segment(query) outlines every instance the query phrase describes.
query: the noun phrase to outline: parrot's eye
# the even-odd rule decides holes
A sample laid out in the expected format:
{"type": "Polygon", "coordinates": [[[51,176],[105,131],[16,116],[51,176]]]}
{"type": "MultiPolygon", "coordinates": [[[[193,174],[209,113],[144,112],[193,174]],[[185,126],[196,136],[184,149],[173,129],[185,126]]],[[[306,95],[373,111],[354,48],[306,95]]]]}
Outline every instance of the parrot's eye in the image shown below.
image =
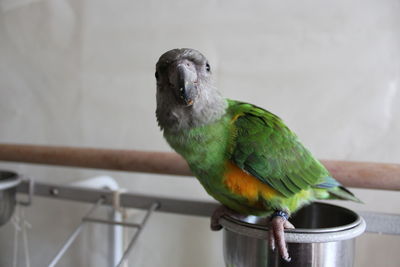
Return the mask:
{"type": "Polygon", "coordinates": [[[155,75],[155,77],[158,81],[159,77],[159,74],[156,70],[155,75]]]}
{"type": "Polygon", "coordinates": [[[212,71],[211,70],[209,63],[206,63],[206,71],[208,72],[212,71]]]}

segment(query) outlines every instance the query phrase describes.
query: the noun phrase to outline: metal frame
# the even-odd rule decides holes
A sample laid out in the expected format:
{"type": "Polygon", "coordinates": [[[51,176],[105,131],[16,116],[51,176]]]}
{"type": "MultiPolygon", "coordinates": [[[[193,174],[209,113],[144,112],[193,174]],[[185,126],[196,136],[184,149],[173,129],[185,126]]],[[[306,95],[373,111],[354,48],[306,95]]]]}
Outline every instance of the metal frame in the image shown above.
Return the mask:
{"type": "MultiPolygon", "coordinates": [[[[103,205],[113,205],[115,202],[115,196],[119,195],[119,203],[121,207],[130,208],[147,209],[157,202],[157,211],[187,215],[209,217],[212,213],[219,205],[218,202],[169,198],[130,193],[121,193],[117,194],[113,191],[109,190],[82,188],[74,186],[50,184],[48,183],[35,182],[33,190],[32,183],[24,179],[18,187],[18,192],[26,194],[32,193],[37,196],[92,203],[96,203],[101,198],[103,205]]],[[[394,235],[400,235],[400,214],[392,214],[373,212],[358,212],[365,220],[367,224],[366,232],[394,235]]],[[[86,217],[87,221],[106,222],[99,219],[86,217]]],[[[113,223],[125,226],[129,226],[129,224],[117,222],[113,223]]]]}
{"type": "Polygon", "coordinates": [[[131,240],[120,261],[116,267],[121,267],[127,258],[137,240],[139,236],[139,235],[143,229],[151,215],[157,208],[158,207],[158,203],[153,203],[148,210],[140,225],[137,226],[138,228],[131,240]]]}
{"type": "MultiPolygon", "coordinates": [[[[114,224],[109,226],[108,233],[108,243],[107,241],[108,249],[108,266],[116,266],[119,262],[122,257],[124,251],[123,242],[123,226],[116,224],[114,224]]],[[[106,175],[100,175],[69,183],[68,184],[76,187],[98,189],[102,189],[113,190],[115,194],[119,193],[121,189],[117,181],[113,177],[106,175]]],[[[112,206],[106,207],[107,211],[108,209],[107,216],[108,221],[113,221],[117,222],[121,221],[123,217],[121,208],[119,206],[118,202],[115,202],[112,206]]],[[[115,200],[120,200],[116,195],[115,200]]]]}
{"type": "MultiPolygon", "coordinates": [[[[49,264],[48,267],[54,267],[79,235],[88,223],[98,223],[128,227],[137,229],[118,263],[115,267],[122,267],[143,229],[154,211],[173,213],[185,215],[202,216],[210,216],[219,205],[218,203],[210,201],[201,201],[161,197],[130,193],[125,193],[113,190],[87,188],[68,185],[61,185],[37,182],[34,183],[31,179],[22,181],[17,188],[18,193],[28,195],[28,201],[20,204],[31,205],[33,195],[44,197],[84,202],[89,203],[95,203],[82,219],[80,223],[68,238],[49,264]],[[101,205],[115,206],[117,202],[119,207],[141,209],[148,210],[140,223],[134,223],[122,222],[118,220],[109,220],[93,217],[90,215],[101,205]]],[[[372,212],[358,212],[365,220],[367,224],[366,232],[395,235],[400,235],[400,214],[388,214],[372,212]]]]}
{"type": "MultiPolygon", "coordinates": [[[[129,208],[146,209],[154,203],[160,204],[156,211],[174,213],[185,215],[204,216],[210,216],[214,210],[220,204],[210,201],[201,201],[171,198],[129,193],[120,192],[119,194],[119,203],[121,207],[129,208]]],[[[67,185],[61,185],[39,182],[35,182],[34,189],[34,195],[37,196],[91,203],[96,203],[101,197],[103,200],[103,205],[113,205],[116,194],[111,190],[85,188],[67,185]]],[[[23,180],[17,189],[18,193],[28,194],[29,190],[29,182],[23,180]]]]}
{"type": "Polygon", "coordinates": [[[32,180],[24,180],[17,186],[17,192],[21,194],[27,194],[29,200],[26,204],[30,204],[33,195],[58,199],[69,200],[91,203],[95,203],[93,207],[83,217],[80,223],[66,240],[61,248],[48,265],[50,267],[54,267],[73,243],[88,223],[101,223],[105,224],[136,228],[137,229],[118,263],[115,267],[121,267],[127,258],[142,231],[154,210],[188,215],[209,216],[218,205],[216,202],[206,202],[176,199],[128,193],[122,193],[119,191],[103,189],[96,189],[84,187],[79,187],[75,185],[61,185],[36,182],[34,184],[32,180]],[[145,209],[147,211],[141,223],[130,223],[93,217],[90,215],[101,205],[106,205],[113,206],[117,202],[120,207],[129,208],[145,209]]]}
{"type": "Polygon", "coordinates": [[[67,239],[63,245],[48,265],[48,267],[54,267],[59,261],[72,244],[80,234],[83,230],[85,225],[88,223],[98,223],[112,225],[119,225],[127,227],[135,228],[137,229],[123,254],[116,267],[121,267],[124,263],[128,257],[130,253],[140,234],[144,228],[153,212],[157,209],[159,203],[153,203],[148,209],[145,215],[140,224],[134,223],[128,223],[116,221],[102,219],[91,217],[91,214],[102,204],[104,204],[104,198],[100,198],[89,210],[83,218],[82,218],[81,222],[67,239]]]}
{"type": "MultiPolygon", "coordinates": [[[[48,267],[54,267],[72,244],[79,235],[83,229],[84,225],[85,227],[85,223],[83,220],[76,228],[72,234],[71,234],[55,256],[54,257],[49,264],[48,267]]],[[[103,200],[101,198],[90,208],[85,217],[88,216],[102,204],[103,200]]]]}

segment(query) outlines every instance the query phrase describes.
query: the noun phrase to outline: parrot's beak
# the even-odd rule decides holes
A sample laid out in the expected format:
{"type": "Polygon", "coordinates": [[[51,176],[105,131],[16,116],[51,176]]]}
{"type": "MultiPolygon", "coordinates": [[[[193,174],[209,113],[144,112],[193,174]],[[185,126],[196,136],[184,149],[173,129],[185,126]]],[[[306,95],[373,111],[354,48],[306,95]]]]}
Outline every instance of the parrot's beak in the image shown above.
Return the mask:
{"type": "Polygon", "coordinates": [[[177,88],[176,94],[178,101],[187,106],[193,105],[195,97],[197,96],[197,73],[194,64],[187,60],[178,63],[176,66],[175,84],[176,90],[177,88]]]}

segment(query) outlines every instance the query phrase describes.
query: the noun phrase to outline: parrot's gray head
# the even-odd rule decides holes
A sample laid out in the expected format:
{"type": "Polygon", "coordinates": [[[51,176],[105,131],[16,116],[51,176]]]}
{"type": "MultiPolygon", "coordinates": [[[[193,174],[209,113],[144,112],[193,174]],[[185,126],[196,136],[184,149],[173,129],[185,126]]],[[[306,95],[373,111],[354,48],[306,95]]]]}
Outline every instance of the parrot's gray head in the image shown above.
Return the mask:
{"type": "Polygon", "coordinates": [[[226,102],[213,85],[211,68],[207,59],[199,52],[193,49],[184,48],[182,49],[175,49],[168,51],[162,55],[156,65],[156,70],[155,74],[157,82],[157,108],[156,113],[158,122],[161,129],[172,131],[177,131],[206,124],[219,119],[225,112],[226,106],[226,102]]]}

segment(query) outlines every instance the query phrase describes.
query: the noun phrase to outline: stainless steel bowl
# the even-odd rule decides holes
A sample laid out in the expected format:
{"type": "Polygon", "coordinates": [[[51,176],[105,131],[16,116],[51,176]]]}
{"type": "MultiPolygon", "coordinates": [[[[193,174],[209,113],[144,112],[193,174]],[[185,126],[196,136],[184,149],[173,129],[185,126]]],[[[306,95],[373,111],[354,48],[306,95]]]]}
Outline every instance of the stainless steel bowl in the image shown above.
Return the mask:
{"type": "Polygon", "coordinates": [[[13,172],[0,170],[0,226],[8,222],[13,213],[16,203],[16,189],[21,180],[17,174],[13,172]]]}
{"type": "Polygon", "coordinates": [[[237,218],[230,216],[225,216],[219,221],[224,228],[224,258],[227,267],[276,267],[281,266],[300,267],[348,267],[353,266],[354,256],[355,237],[361,235],[365,230],[365,221],[356,213],[348,209],[333,205],[322,203],[313,203],[294,214],[290,220],[295,225],[296,229],[285,231],[285,238],[288,244],[289,253],[292,260],[289,262],[284,261],[276,252],[272,252],[268,247],[268,234],[267,219],[253,216],[249,216],[244,218],[237,218]]]}

